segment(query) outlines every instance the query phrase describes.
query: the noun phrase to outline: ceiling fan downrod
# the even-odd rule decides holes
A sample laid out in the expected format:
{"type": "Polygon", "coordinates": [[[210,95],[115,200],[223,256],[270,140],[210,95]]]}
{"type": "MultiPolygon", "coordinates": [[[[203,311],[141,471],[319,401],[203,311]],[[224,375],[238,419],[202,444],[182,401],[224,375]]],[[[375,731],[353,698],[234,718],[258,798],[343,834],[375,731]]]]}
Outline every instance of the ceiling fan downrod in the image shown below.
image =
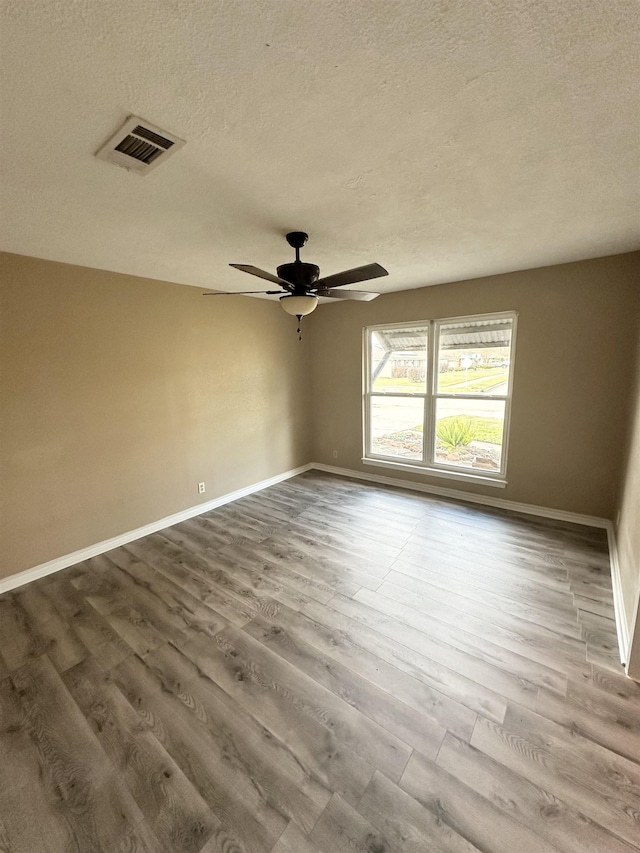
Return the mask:
{"type": "Polygon", "coordinates": [[[308,234],[304,232],[291,232],[286,235],[286,240],[295,251],[295,261],[278,266],[277,271],[278,277],[289,283],[293,289],[293,295],[300,296],[306,295],[311,287],[319,280],[320,270],[317,265],[300,261],[300,250],[306,243],[308,239],[308,234]]]}
{"type": "Polygon", "coordinates": [[[308,234],[304,232],[294,231],[295,232],[290,232],[286,235],[286,239],[289,245],[295,250],[296,256],[295,261],[300,263],[300,249],[308,242],[308,234]]]}

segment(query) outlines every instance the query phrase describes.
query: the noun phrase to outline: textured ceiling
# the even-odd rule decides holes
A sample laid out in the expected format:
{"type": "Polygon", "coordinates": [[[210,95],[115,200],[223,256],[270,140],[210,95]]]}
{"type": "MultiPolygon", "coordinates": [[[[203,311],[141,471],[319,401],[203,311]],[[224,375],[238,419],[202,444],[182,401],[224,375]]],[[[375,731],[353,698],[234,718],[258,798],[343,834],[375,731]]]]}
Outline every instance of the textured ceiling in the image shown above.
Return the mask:
{"type": "Polygon", "coordinates": [[[281,235],[294,228],[312,235],[303,258],[319,264],[324,274],[375,261],[387,266],[392,275],[372,283],[371,290],[397,290],[627,251],[640,247],[639,3],[635,0],[275,0],[225,2],[212,0],[2,0],[2,250],[217,289],[253,289],[257,282],[227,267],[229,262],[250,263],[271,270],[292,257],[281,235]],[[188,140],[185,148],[144,178],[96,159],[93,154],[132,112],[188,140]]]}

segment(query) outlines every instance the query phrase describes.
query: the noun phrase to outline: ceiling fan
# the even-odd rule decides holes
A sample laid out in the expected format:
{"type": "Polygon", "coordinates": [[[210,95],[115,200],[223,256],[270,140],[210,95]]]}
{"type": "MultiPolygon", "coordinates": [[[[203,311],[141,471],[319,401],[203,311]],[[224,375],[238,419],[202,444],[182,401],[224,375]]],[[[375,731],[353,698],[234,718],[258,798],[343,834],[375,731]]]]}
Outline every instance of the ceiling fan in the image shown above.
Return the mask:
{"type": "MultiPolygon", "coordinates": [[[[317,265],[300,261],[300,249],[307,243],[308,235],[303,232],[291,232],[286,235],[287,242],[295,251],[295,261],[277,267],[277,276],[252,265],[230,264],[234,268],[278,285],[282,290],[239,292],[243,294],[258,294],[279,295],[282,308],[289,314],[298,318],[299,322],[303,316],[310,314],[317,306],[319,297],[348,300],[369,301],[375,299],[379,294],[374,292],[356,291],[337,291],[335,288],[388,275],[388,271],[378,264],[374,263],[351,269],[319,279],[320,271],[317,265]]],[[[216,292],[206,292],[205,296],[239,295],[235,293],[216,292]]]]}

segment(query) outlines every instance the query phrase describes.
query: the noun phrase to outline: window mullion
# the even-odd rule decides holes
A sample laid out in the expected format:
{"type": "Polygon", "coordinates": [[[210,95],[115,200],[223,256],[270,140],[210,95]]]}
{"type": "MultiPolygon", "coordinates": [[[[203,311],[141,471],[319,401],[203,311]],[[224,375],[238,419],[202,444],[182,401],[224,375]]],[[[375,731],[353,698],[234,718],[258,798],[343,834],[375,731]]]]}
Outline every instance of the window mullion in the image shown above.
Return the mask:
{"type": "Polygon", "coordinates": [[[428,337],[427,378],[425,400],[423,435],[423,463],[432,464],[434,455],[435,427],[434,421],[435,413],[434,397],[435,383],[436,343],[436,326],[435,321],[429,321],[428,337]]]}
{"type": "Polygon", "coordinates": [[[391,398],[396,397],[415,399],[421,398],[425,396],[424,392],[397,392],[375,391],[371,391],[372,396],[385,397],[391,398]]]}
{"type": "Polygon", "coordinates": [[[470,394],[458,393],[454,394],[436,391],[433,395],[437,398],[456,400],[475,400],[504,401],[510,399],[509,394],[505,395],[498,395],[470,394]]]}
{"type": "Polygon", "coordinates": [[[362,415],[364,427],[363,434],[363,454],[366,458],[371,452],[371,378],[371,330],[365,328],[363,338],[363,359],[364,369],[363,373],[364,379],[363,386],[362,415]]]}

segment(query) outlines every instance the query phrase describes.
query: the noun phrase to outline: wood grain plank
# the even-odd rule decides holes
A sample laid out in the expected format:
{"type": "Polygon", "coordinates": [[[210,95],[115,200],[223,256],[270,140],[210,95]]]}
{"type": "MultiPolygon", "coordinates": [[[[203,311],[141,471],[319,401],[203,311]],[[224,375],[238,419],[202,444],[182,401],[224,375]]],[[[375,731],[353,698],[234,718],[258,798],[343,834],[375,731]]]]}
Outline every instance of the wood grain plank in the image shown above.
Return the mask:
{"type": "Polygon", "coordinates": [[[441,638],[471,654],[496,662],[504,669],[537,685],[564,693],[566,689],[566,678],[563,674],[568,666],[578,669],[581,662],[570,657],[567,663],[567,655],[560,652],[555,660],[543,651],[537,649],[520,637],[512,637],[496,628],[493,640],[466,630],[466,619],[464,630],[458,624],[454,625],[422,615],[415,609],[368,590],[363,589],[354,596],[355,600],[420,632],[441,638]]]}
{"type": "MultiPolygon", "coordinates": [[[[198,567],[203,573],[207,579],[221,594],[232,596],[255,613],[264,615],[277,614],[283,605],[279,600],[271,596],[269,592],[244,581],[235,570],[233,564],[226,563],[219,556],[205,553],[201,555],[191,554],[192,557],[198,560],[198,567]]],[[[177,550],[173,551],[169,548],[168,552],[176,558],[181,553],[177,550]]]]}
{"type": "Polygon", "coordinates": [[[129,832],[118,846],[114,849],[114,853],[175,853],[175,851],[169,849],[161,843],[144,821],[141,821],[130,834],[129,832]]]}
{"type": "Polygon", "coordinates": [[[309,836],[310,840],[324,853],[335,853],[335,851],[349,851],[355,853],[385,853],[392,850],[403,850],[399,847],[395,848],[391,846],[389,840],[358,812],[338,795],[334,794],[329,804],[309,836]]]}
{"type": "Polygon", "coordinates": [[[400,530],[391,525],[381,526],[372,520],[359,522],[343,517],[340,513],[327,511],[324,507],[314,506],[299,515],[298,522],[303,523],[312,522],[314,531],[339,536],[341,541],[347,540],[360,551],[359,542],[364,539],[368,547],[375,545],[382,548],[385,553],[394,553],[384,549],[402,549],[408,542],[412,531],[400,530]]]}
{"type": "Polygon", "coordinates": [[[264,795],[253,783],[246,771],[234,758],[235,752],[218,733],[204,728],[172,691],[165,690],[161,680],[138,658],[129,658],[112,671],[114,682],[196,789],[220,822],[223,835],[230,845],[236,844],[240,849],[258,853],[271,848],[284,830],[287,820],[266,799],[264,795]]]}
{"type": "Polygon", "coordinates": [[[392,583],[432,601],[437,601],[455,609],[509,628],[518,627],[522,630],[539,632],[543,635],[561,635],[580,640],[584,638],[573,610],[566,619],[559,619],[557,613],[551,609],[534,608],[529,602],[515,601],[505,596],[496,595],[484,591],[481,596],[475,596],[468,586],[452,582],[448,586],[439,584],[426,574],[421,578],[398,571],[393,567],[385,578],[384,583],[392,583]]]}
{"type": "Polygon", "coordinates": [[[166,642],[165,636],[155,629],[144,613],[134,607],[124,604],[103,615],[105,620],[110,626],[138,656],[143,657],[158,648],[166,642]]]}
{"type": "MultiPolygon", "coordinates": [[[[320,853],[319,848],[308,839],[308,837],[304,836],[295,824],[291,823],[287,828],[273,849],[272,853],[320,853]]],[[[206,851],[201,852],[206,853],[206,851]]]]}
{"type": "Polygon", "coordinates": [[[608,670],[603,669],[595,665],[590,665],[591,675],[589,682],[596,689],[625,700],[629,702],[631,708],[635,708],[640,707],[640,684],[621,674],[613,674],[608,670]]]}
{"type": "Polygon", "coordinates": [[[31,583],[16,593],[16,600],[25,613],[29,623],[45,643],[48,657],[59,672],[63,672],[86,658],[88,653],[86,648],[46,595],[44,589],[31,583]]]}
{"type": "Polygon", "coordinates": [[[423,535],[419,527],[411,536],[406,548],[407,553],[423,554],[427,549],[435,558],[462,568],[468,566],[473,552],[472,561],[485,572],[491,575],[495,573],[515,579],[523,578],[529,581],[539,583],[552,589],[565,590],[570,580],[562,549],[555,549],[546,542],[537,541],[526,543],[521,540],[513,543],[502,541],[494,534],[483,535],[476,532],[462,537],[452,532],[446,532],[439,525],[423,535]]]}
{"type": "Polygon", "coordinates": [[[587,685],[571,681],[568,685],[566,697],[560,697],[547,691],[539,692],[534,710],[542,716],[559,724],[569,730],[597,743],[618,754],[640,764],[640,716],[637,707],[630,707],[628,702],[600,691],[595,691],[587,685]]]}
{"type": "Polygon", "coordinates": [[[601,601],[580,594],[574,593],[573,596],[574,604],[580,609],[595,614],[607,617],[612,613],[612,605],[610,601],[601,601]]]}
{"type": "Polygon", "coordinates": [[[49,799],[57,804],[72,835],[72,844],[66,848],[81,853],[91,850],[103,851],[112,848],[142,820],[143,815],[105,755],[85,719],[69,695],[59,675],[46,657],[41,657],[13,673],[12,677],[23,711],[23,723],[38,753],[42,785],[49,799]]]}
{"type": "Polygon", "coordinates": [[[640,765],[582,736],[576,726],[566,728],[531,710],[510,705],[503,726],[513,733],[524,736],[540,749],[550,751],[562,767],[562,773],[606,797],[611,795],[610,782],[615,780],[618,790],[625,793],[640,813],[640,765]]]}
{"type": "Polygon", "coordinates": [[[404,547],[394,567],[401,563],[405,572],[420,572],[417,576],[421,577],[425,570],[434,575],[441,575],[455,579],[458,583],[493,593],[510,597],[520,601],[527,600],[538,606],[550,607],[559,612],[571,613],[574,605],[574,600],[568,583],[541,584],[538,579],[504,572],[492,571],[483,566],[481,571],[471,558],[456,560],[447,553],[438,558],[433,552],[424,549],[404,547]]]}
{"type": "Polygon", "coordinates": [[[148,728],[141,725],[139,717],[108,675],[101,672],[93,662],[87,660],[65,673],[63,680],[71,695],[89,723],[97,739],[134,798],[152,832],[168,850],[179,850],[185,853],[197,853],[220,824],[195,788],[148,728]]]}
{"type": "Polygon", "coordinates": [[[501,765],[453,735],[447,735],[437,759],[438,765],[510,817],[535,832],[548,842],[562,850],[577,853],[629,853],[629,846],[613,836],[586,815],[574,810],[562,800],[501,765]]]}
{"type": "Polygon", "coordinates": [[[640,813],[637,804],[627,800],[623,791],[618,789],[616,784],[610,785],[604,796],[593,788],[587,776],[564,762],[561,756],[555,754],[553,749],[546,748],[528,737],[513,732],[509,729],[479,718],[470,742],[474,747],[569,805],[578,812],[584,814],[622,840],[633,845],[637,842],[640,813]]]}
{"type": "Polygon", "coordinates": [[[358,812],[389,839],[393,849],[421,853],[432,850],[441,853],[477,853],[478,849],[430,810],[422,806],[412,796],[389,780],[377,770],[358,805],[358,812]]]}
{"type": "Polygon", "coordinates": [[[0,814],[2,849],[8,853],[58,853],[63,850],[77,851],[73,828],[66,819],[62,799],[49,795],[42,783],[42,772],[38,752],[29,734],[29,730],[16,688],[8,678],[0,682],[0,814]]]}
{"type": "Polygon", "coordinates": [[[194,558],[181,551],[176,552],[173,547],[168,546],[166,540],[147,538],[127,545],[126,550],[150,566],[157,572],[170,581],[178,584],[189,593],[203,602],[211,609],[228,621],[238,625],[246,624],[257,612],[246,602],[240,602],[237,598],[222,591],[209,581],[206,572],[195,565],[194,558]]]}
{"type": "Polygon", "coordinates": [[[251,657],[246,661],[237,650],[227,644],[221,649],[211,641],[196,637],[182,650],[202,672],[222,688],[243,707],[250,708],[252,714],[262,725],[288,744],[307,771],[330,789],[339,792],[350,802],[357,802],[373,773],[374,768],[352,748],[339,738],[332,718],[321,708],[316,712],[299,705],[290,689],[285,685],[279,688],[277,683],[262,675],[261,670],[253,666],[251,657]]]}
{"type": "MultiPolygon", "coordinates": [[[[410,706],[399,700],[398,696],[379,688],[373,683],[344,666],[334,659],[328,658],[312,645],[304,642],[297,633],[261,619],[255,619],[243,629],[339,697],[412,747],[421,748],[425,754],[435,758],[446,730],[431,718],[429,714],[410,706]]],[[[403,675],[396,670],[398,676],[403,675]]]]}
{"type": "MultiPolygon", "coordinates": [[[[202,633],[213,636],[220,630],[228,625],[228,621],[203,602],[157,572],[153,568],[123,549],[117,549],[107,554],[111,561],[130,576],[132,581],[139,589],[141,596],[160,600],[178,622],[179,630],[183,637],[192,636],[196,633],[202,633]]],[[[170,636],[175,639],[174,631],[170,631],[170,636]]]]}
{"type": "Polygon", "coordinates": [[[63,572],[42,588],[45,594],[70,625],[75,633],[94,659],[104,670],[115,666],[127,657],[133,654],[133,650],[85,600],[67,579],[67,573],[63,572]]]}
{"type": "Polygon", "coordinates": [[[162,596],[155,593],[156,583],[143,584],[139,582],[136,576],[119,565],[121,563],[130,568],[127,552],[116,549],[115,553],[100,555],[86,562],[102,585],[99,589],[107,600],[96,605],[94,594],[88,587],[83,588],[84,595],[91,604],[102,613],[112,613],[121,604],[131,606],[144,617],[145,622],[163,637],[168,636],[184,642],[193,632],[191,625],[183,616],[182,611],[175,598],[168,603],[162,596]]]}
{"type": "Polygon", "coordinates": [[[494,806],[491,802],[436,765],[414,752],[400,782],[400,786],[453,830],[479,849],[488,853],[501,853],[508,850],[523,853],[557,853],[558,848],[544,840],[541,836],[531,831],[494,806]]]}
{"type": "MultiPolygon", "coordinates": [[[[313,505],[313,513],[320,513],[322,517],[329,520],[333,519],[343,525],[353,525],[367,532],[372,530],[379,532],[381,536],[385,536],[385,531],[389,530],[396,534],[403,534],[406,538],[416,529],[417,521],[411,517],[406,518],[398,513],[393,515],[385,514],[384,527],[380,526],[378,516],[357,505],[349,505],[343,501],[338,504],[321,499],[313,505]]],[[[305,510],[305,518],[310,513],[305,510]]],[[[313,522],[312,516],[308,521],[313,522]]]]}
{"type": "Polygon", "coordinates": [[[313,560],[313,564],[326,562],[341,569],[351,568],[370,576],[383,577],[397,555],[398,549],[389,554],[381,554],[372,549],[365,555],[354,547],[346,547],[352,544],[343,540],[341,544],[345,547],[320,541],[308,527],[301,526],[294,528],[290,525],[286,530],[272,536],[256,547],[256,554],[289,557],[293,554],[313,560]]]}
{"type": "Polygon", "coordinates": [[[344,530],[340,532],[330,529],[328,525],[323,528],[321,524],[314,525],[313,542],[309,542],[309,528],[301,521],[292,521],[287,525],[286,532],[287,539],[306,543],[306,547],[321,546],[323,550],[335,550],[343,555],[343,559],[350,557],[357,560],[388,565],[397,558],[403,548],[401,544],[388,544],[377,542],[372,542],[367,536],[356,536],[344,530]]]}
{"type": "MultiPolygon", "coordinates": [[[[476,715],[468,705],[450,697],[449,693],[433,687],[425,678],[416,678],[404,669],[388,663],[359,643],[345,631],[329,629],[306,614],[293,613],[280,615],[270,620],[255,620],[244,628],[250,634],[257,628],[256,634],[264,644],[276,643],[280,649],[297,642],[307,643],[307,654],[309,644],[343,665],[353,673],[358,673],[371,684],[375,685],[432,721],[439,727],[444,727],[456,732],[463,738],[469,735],[475,722],[476,715]]],[[[494,719],[502,720],[506,711],[506,701],[486,690],[483,697],[482,712],[494,719]]],[[[321,668],[327,670],[326,662],[321,668]]]]}
{"type": "MultiPolygon", "coordinates": [[[[389,560],[384,560],[381,566],[372,566],[360,563],[354,565],[354,561],[342,554],[317,548],[313,554],[310,548],[302,548],[294,541],[283,536],[269,538],[250,550],[249,557],[275,565],[293,576],[299,575],[312,581],[316,580],[336,592],[349,596],[362,587],[376,589],[388,570],[389,560]]],[[[228,555],[233,558],[238,549],[223,548],[218,555],[228,555]]]]}
{"type": "MultiPolygon", "coordinates": [[[[317,579],[300,574],[289,568],[285,571],[271,561],[257,558],[251,549],[235,546],[227,547],[221,552],[215,554],[215,566],[219,565],[233,572],[245,583],[256,589],[262,589],[292,609],[301,609],[309,600],[315,600],[323,603],[328,601],[336,591],[334,587],[317,579]]],[[[346,590],[346,594],[352,595],[361,587],[357,584],[343,581],[342,588],[346,590]]]]}
{"type": "Polygon", "coordinates": [[[310,830],[330,798],[330,791],[313,775],[307,772],[290,748],[237,703],[220,687],[204,675],[186,656],[172,646],[166,646],[148,658],[148,665],[158,677],[164,690],[173,693],[206,729],[215,731],[218,738],[223,738],[234,758],[277,811],[297,823],[304,832],[310,830]]]}
{"type": "Polygon", "coordinates": [[[428,657],[432,657],[448,666],[455,658],[457,670],[472,678],[479,678],[480,662],[491,665],[495,674],[504,673],[512,678],[502,689],[490,682],[484,681],[491,688],[509,697],[514,682],[521,685],[520,693],[530,697],[540,685],[562,694],[566,691],[567,676],[534,663],[491,643],[484,642],[460,630],[449,629],[441,623],[429,634],[424,623],[418,628],[404,622],[404,614],[399,614],[397,607],[393,616],[385,615],[386,602],[377,598],[375,608],[360,598],[348,599],[336,595],[329,604],[332,608],[356,620],[428,657]]]}
{"type": "Polygon", "coordinates": [[[409,674],[467,707],[492,719],[501,720],[506,712],[505,697],[515,700],[526,706],[534,705],[538,689],[535,685],[504,671],[496,665],[470,656],[453,646],[428,637],[413,629],[387,620],[380,620],[378,613],[354,601],[350,607],[337,596],[331,603],[333,607],[320,607],[314,604],[305,606],[304,613],[318,623],[336,632],[336,642],[346,646],[363,646],[382,660],[409,674]]]}
{"type": "MultiPolygon", "coordinates": [[[[215,636],[215,642],[228,663],[233,669],[236,680],[249,680],[286,700],[287,709],[297,717],[301,714],[312,719],[331,731],[351,749],[371,765],[383,770],[391,777],[399,777],[412,750],[396,737],[323,687],[308,676],[277,656],[244,632],[231,628],[215,636]]],[[[189,655],[190,643],[184,650],[189,655]]]]}
{"type": "MultiPolygon", "coordinates": [[[[528,625],[519,620],[498,614],[493,619],[490,610],[479,617],[468,610],[463,611],[428,596],[394,583],[387,577],[375,593],[416,611],[421,623],[444,622],[455,628],[464,622],[464,631],[515,652],[520,655],[555,669],[566,659],[568,666],[572,668],[581,666],[585,658],[585,646],[582,640],[563,636],[539,626],[528,625]]],[[[354,597],[364,597],[364,592],[354,597]]]]}
{"type": "Polygon", "coordinates": [[[15,593],[8,593],[0,596],[0,653],[3,661],[5,673],[10,672],[20,667],[46,653],[48,642],[31,622],[15,593]]]}
{"type": "Polygon", "coordinates": [[[266,524],[243,518],[236,513],[231,517],[221,514],[218,509],[193,518],[193,523],[206,532],[210,549],[215,551],[224,546],[247,542],[258,543],[273,533],[273,528],[266,524]]]}

